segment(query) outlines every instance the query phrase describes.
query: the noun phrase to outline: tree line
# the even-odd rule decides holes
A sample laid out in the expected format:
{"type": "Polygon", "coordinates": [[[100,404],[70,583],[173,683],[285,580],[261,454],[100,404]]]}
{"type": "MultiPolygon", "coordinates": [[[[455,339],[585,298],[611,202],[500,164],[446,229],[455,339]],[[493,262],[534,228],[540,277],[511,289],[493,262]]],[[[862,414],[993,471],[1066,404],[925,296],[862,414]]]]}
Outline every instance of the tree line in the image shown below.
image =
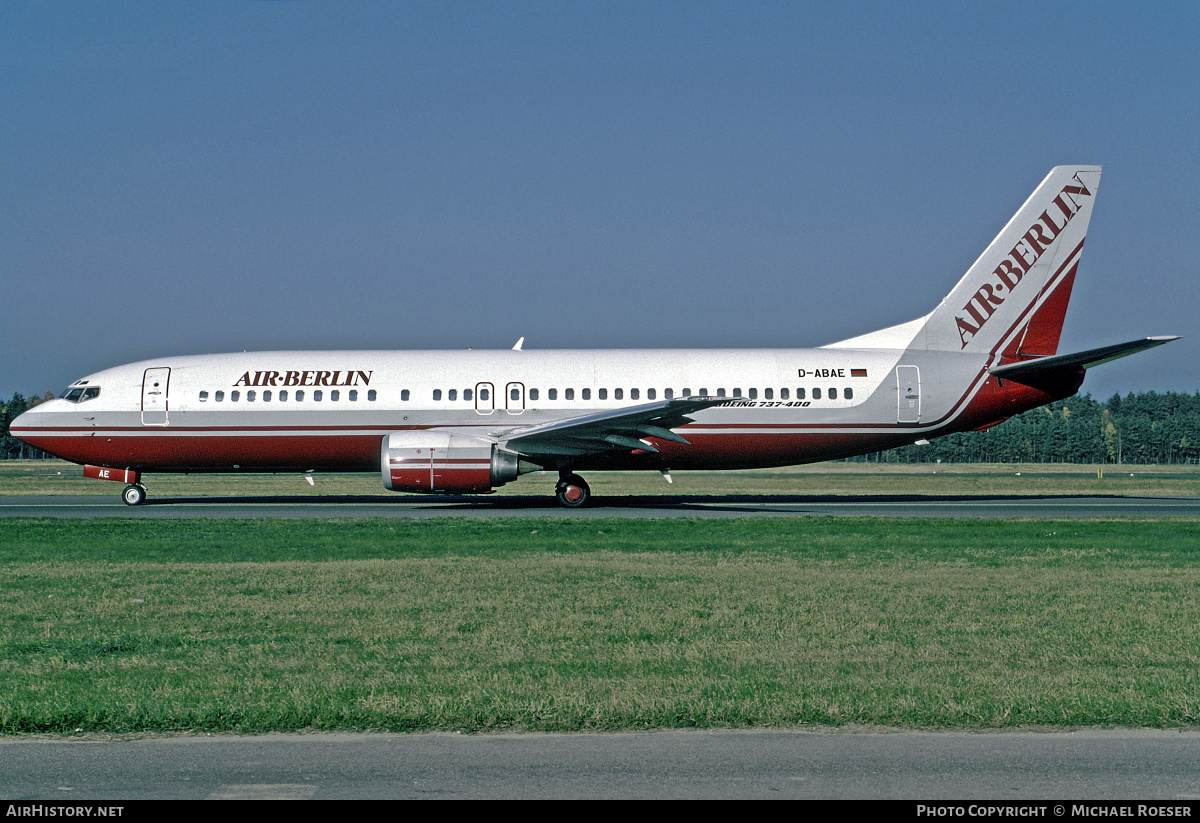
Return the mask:
{"type": "Polygon", "coordinates": [[[917,463],[948,462],[1135,464],[1200,464],[1200,394],[1150,392],[1114,396],[1100,403],[1086,393],[1022,413],[984,431],[957,433],[932,440],[926,445],[912,445],[851,459],[856,461],[917,463]]]}
{"type": "Polygon", "coordinates": [[[11,399],[0,405],[0,433],[0,459],[44,459],[52,456],[25,444],[10,435],[9,426],[12,421],[23,412],[55,397],[48,389],[41,397],[35,396],[27,398],[16,392],[11,399]]]}
{"type": "MultiPolygon", "coordinates": [[[[930,441],[928,445],[903,447],[850,459],[855,461],[916,463],[925,462],[1067,463],[1142,464],[1200,463],[1200,394],[1159,393],[1154,391],[1122,396],[1115,394],[1105,402],[1098,402],[1086,393],[1020,414],[984,431],[953,434],[930,441]]],[[[13,438],[7,429],[12,420],[28,409],[54,397],[48,390],[43,396],[26,398],[17,393],[0,408],[0,459],[36,459],[50,456],[13,438]]]]}

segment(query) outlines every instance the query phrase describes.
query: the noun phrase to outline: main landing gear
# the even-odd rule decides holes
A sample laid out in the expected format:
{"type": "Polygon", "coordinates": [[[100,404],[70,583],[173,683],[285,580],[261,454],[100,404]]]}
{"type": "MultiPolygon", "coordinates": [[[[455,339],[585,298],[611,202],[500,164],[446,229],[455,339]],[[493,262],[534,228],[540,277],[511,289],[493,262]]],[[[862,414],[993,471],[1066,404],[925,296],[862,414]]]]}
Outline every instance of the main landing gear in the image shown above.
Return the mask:
{"type": "Polygon", "coordinates": [[[570,508],[579,508],[585,506],[590,498],[590,487],[581,477],[572,473],[561,473],[555,491],[558,503],[562,506],[570,508]]]}
{"type": "Polygon", "coordinates": [[[126,505],[133,506],[141,505],[145,502],[147,495],[146,488],[139,484],[131,484],[124,489],[121,496],[123,501],[126,505]]]}

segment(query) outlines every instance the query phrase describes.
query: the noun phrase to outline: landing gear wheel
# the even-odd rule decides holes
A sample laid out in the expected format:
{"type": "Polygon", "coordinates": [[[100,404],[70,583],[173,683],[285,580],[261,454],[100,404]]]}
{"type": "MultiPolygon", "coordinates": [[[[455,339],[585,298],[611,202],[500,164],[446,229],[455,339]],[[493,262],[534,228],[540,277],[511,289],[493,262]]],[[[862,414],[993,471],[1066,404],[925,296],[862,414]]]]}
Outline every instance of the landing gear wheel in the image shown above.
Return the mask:
{"type": "Polygon", "coordinates": [[[573,474],[561,476],[555,491],[558,503],[562,506],[570,508],[579,508],[585,506],[590,498],[590,489],[587,483],[580,476],[573,474]]]}
{"type": "Polygon", "coordinates": [[[125,504],[131,506],[138,506],[145,502],[147,495],[146,489],[140,485],[129,485],[122,491],[122,499],[125,504]]]}

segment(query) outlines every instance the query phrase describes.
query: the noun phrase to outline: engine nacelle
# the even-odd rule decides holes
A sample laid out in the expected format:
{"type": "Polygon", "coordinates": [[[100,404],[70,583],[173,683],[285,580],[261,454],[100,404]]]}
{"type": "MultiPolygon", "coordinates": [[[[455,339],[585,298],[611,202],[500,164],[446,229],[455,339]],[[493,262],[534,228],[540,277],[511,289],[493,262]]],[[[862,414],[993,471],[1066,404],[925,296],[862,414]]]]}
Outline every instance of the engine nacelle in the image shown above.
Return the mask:
{"type": "Polygon", "coordinates": [[[383,438],[381,448],[381,468],[384,486],[393,491],[460,494],[485,493],[516,478],[522,473],[540,468],[520,461],[517,454],[500,449],[493,442],[472,436],[439,431],[404,431],[391,433],[383,438]]]}

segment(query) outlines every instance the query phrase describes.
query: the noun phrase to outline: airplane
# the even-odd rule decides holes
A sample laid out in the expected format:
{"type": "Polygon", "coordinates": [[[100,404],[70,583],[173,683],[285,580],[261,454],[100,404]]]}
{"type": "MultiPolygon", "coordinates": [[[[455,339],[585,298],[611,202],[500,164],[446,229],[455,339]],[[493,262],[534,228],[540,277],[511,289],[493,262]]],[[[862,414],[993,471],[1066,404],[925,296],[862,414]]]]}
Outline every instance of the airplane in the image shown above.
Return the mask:
{"type": "Polygon", "coordinates": [[[987,429],[1018,413],[1076,394],[1088,368],[1178,339],[1163,335],[1062,355],[1056,351],[1101,173],[1100,166],[1054,167],[939,305],[924,317],[814,349],[523,350],[523,338],[509,351],[280,351],[157,358],[99,371],[71,384],[61,396],[23,413],[9,427],[15,438],[84,467],[86,477],[126,483],[121,499],[133,506],[147,500],[142,475],[158,472],[299,472],[311,482],[313,472],[379,472],[384,487],[395,492],[484,494],[533,471],[557,471],[556,499],[565,508],[587,505],[591,490],[579,473],[590,470],[658,470],[669,481],[671,471],[760,468],[801,464],[865,454],[963,431],[987,429]]]}

